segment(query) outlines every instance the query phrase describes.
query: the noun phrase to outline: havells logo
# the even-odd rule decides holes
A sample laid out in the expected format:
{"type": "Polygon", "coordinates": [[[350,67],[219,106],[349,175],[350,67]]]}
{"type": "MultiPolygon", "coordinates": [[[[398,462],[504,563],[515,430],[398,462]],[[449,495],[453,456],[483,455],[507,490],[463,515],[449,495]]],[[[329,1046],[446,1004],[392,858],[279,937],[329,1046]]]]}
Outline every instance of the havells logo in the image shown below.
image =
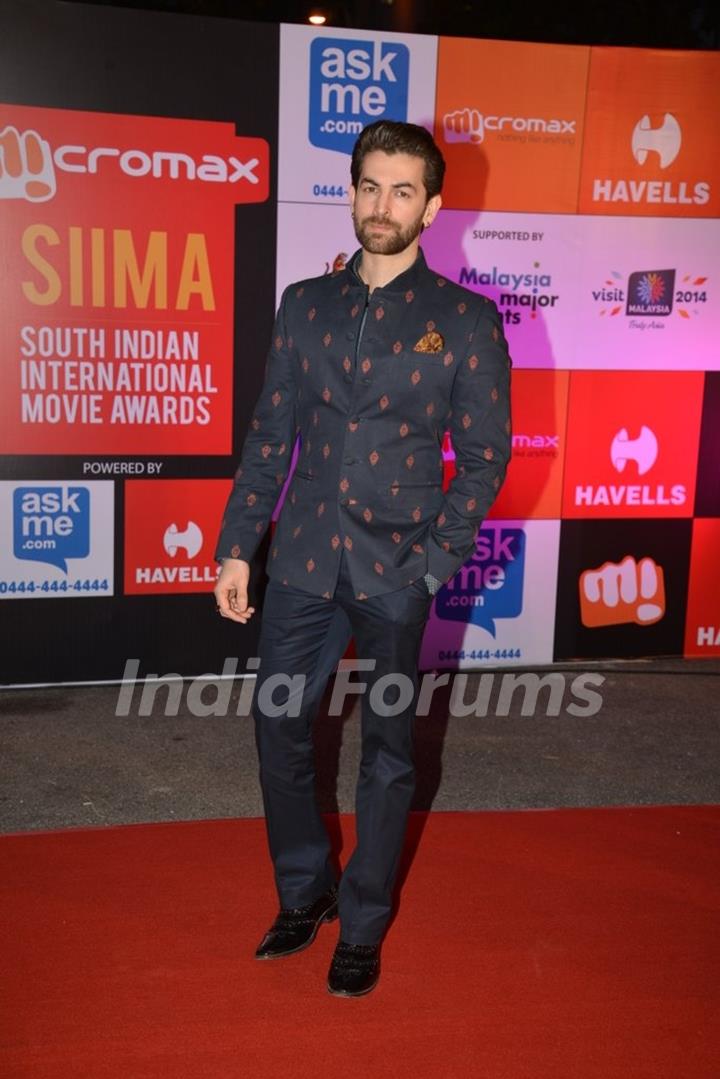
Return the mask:
{"type": "Polygon", "coordinates": [[[632,151],[635,159],[640,166],[644,165],[650,152],[656,154],[661,169],[667,168],[677,158],[682,142],[682,135],[681,128],[676,118],[671,113],[665,113],[662,125],[658,127],[652,128],[649,115],[645,115],[637,122],[632,135],[632,151]]]}
{"type": "Polygon", "coordinates": [[[616,434],[613,439],[610,452],[613,465],[618,472],[622,473],[629,459],[635,461],[640,477],[649,471],[655,463],[658,453],[658,441],[654,431],[645,425],[641,425],[639,436],[633,440],[629,438],[627,428],[623,427],[616,434]]]}
{"type": "Polygon", "coordinates": [[[435,604],[437,618],[480,626],[495,637],[496,633],[495,620],[501,618],[516,618],[522,613],[523,602],[526,538],[524,530],[518,528],[499,527],[481,529],[476,539],[475,551],[469,560],[438,593],[435,604]]]}
{"type": "Polygon", "coordinates": [[[167,554],[174,558],[180,549],[184,550],[186,557],[192,559],[197,555],[203,545],[203,534],[198,525],[193,521],[189,521],[184,531],[179,531],[175,522],[168,526],[163,536],[163,546],[167,554]]]}
{"type": "Polygon", "coordinates": [[[67,559],[87,558],[90,550],[90,492],[85,486],[19,486],[13,492],[13,520],[14,556],[19,559],[48,563],[67,573],[67,559]]]}
{"type": "Polygon", "coordinates": [[[366,125],[382,118],[407,121],[409,66],[409,48],[398,42],[383,42],[379,40],[318,37],[312,41],[310,51],[309,139],[314,146],[350,154],[358,135],[366,125]]]}

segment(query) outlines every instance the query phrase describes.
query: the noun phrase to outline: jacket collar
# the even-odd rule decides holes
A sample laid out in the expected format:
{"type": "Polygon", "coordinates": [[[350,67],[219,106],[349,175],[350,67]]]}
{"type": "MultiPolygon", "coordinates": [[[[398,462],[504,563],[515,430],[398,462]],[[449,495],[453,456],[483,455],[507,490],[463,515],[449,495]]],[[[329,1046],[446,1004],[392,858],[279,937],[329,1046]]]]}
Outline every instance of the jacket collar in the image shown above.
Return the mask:
{"type": "MultiPolygon", "coordinates": [[[[419,285],[422,279],[428,272],[427,264],[422,250],[419,246],[417,257],[413,264],[404,271],[382,287],[373,290],[373,295],[385,293],[405,293],[410,289],[419,285]]],[[[368,288],[357,272],[357,267],[361,261],[362,249],[358,249],[347,262],[345,271],[349,276],[350,284],[356,287],[368,288]]]]}

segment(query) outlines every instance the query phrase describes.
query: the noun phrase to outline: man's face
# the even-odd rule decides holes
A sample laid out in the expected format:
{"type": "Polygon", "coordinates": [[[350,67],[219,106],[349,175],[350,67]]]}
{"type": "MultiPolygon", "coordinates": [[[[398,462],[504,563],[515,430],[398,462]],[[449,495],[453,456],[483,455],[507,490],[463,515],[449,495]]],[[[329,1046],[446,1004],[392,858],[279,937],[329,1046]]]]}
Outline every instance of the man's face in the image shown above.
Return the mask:
{"type": "Polygon", "coordinates": [[[357,188],[350,187],[352,215],[357,238],[364,250],[373,254],[395,255],[405,251],[418,237],[424,224],[429,226],[440,206],[440,195],[428,200],[424,183],[424,162],[422,158],[400,153],[389,155],[381,151],[375,151],[366,155],[361,168],[361,173],[357,188]]]}

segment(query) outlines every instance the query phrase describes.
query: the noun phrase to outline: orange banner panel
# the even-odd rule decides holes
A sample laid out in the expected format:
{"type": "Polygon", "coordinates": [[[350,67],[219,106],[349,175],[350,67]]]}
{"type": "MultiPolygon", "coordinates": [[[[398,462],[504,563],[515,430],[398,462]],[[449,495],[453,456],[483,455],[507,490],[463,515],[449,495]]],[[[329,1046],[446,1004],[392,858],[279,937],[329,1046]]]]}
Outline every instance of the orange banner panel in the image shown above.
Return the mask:
{"type": "Polygon", "coordinates": [[[701,217],[717,217],[720,213],[720,155],[716,152],[720,135],[720,57],[717,53],[597,48],[591,54],[579,205],[579,212],[598,214],[701,217]]]}
{"type": "Polygon", "coordinates": [[[512,398],[513,422],[512,457],[505,482],[488,516],[499,519],[555,519],[561,516],[562,490],[569,372],[550,370],[537,371],[517,370],[513,373],[512,398]]]}
{"type": "Polygon", "coordinates": [[[449,167],[442,198],[449,208],[562,213],[576,213],[589,51],[586,47],[543,45],[514,42],[443,38],[439,41],[435,134],[449,167]]]}

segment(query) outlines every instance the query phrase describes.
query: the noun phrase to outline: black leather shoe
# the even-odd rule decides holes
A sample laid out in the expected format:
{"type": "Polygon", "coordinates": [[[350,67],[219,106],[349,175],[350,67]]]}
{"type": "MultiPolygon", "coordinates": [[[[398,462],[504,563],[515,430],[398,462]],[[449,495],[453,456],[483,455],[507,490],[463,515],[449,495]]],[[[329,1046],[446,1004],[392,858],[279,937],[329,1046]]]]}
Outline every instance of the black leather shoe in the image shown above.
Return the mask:
{"type": "Polygon", "coordinates": [[[331,994],[349,997],[367,994],[374,989],[379,979],[380,969],[379,945],[350,944],[340,940],[335,949],[328,976],[328,989],[331,994]]]}
{"type": "Polygon", "coordinates": [[[312,903],[302,907],[281,909],[275,921],[262,940],[255,953],[256,959],[273,959],[299,952],[310,945],[314,940],[320,925],[324,922],[330,922],[338,918],[337,895],[337,888],[333,887],[312,903]]]}

